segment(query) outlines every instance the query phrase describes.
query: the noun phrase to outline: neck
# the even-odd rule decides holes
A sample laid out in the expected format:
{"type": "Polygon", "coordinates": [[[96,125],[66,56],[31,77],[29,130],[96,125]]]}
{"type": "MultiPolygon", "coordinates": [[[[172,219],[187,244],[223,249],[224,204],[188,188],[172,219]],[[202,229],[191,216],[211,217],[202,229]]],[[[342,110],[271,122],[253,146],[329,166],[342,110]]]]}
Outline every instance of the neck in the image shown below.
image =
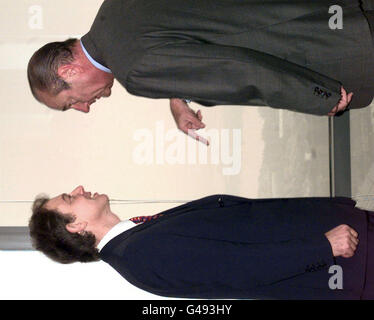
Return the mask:
{"type": "Polygon", "coordinates": [[[105,235],[117,224],[121,221],[119,217],[111,211],[107,214],[106,214],[101,222],[98,227],[91,231],[94,233],[96,240],[96,245],[100,242],[105,235]]]}
{"type": "Polygon", "coordinates": [[[79,59],[79,63],[87,69],[89,68],[96,71],[97,72],[102,73],[108,75],[109,73],[112,77],[113,76],[109,69],[101,65],[93,59],[87,51],[84,51],[83,44],[78,40],[75,45],[74,48],[74,55],[75,59],[79,59]]]}
{"type": "Polygon", "coordinates": [[[80,43],[80,40],[77,40],[74,46],[73,50],[74,62],[79,64],[79,65],[83,67],[87,70],[88,69],[93,69],[97,70],[97,68],[95,68],[86,56],[85,53],[84,53],[80,43]]]}

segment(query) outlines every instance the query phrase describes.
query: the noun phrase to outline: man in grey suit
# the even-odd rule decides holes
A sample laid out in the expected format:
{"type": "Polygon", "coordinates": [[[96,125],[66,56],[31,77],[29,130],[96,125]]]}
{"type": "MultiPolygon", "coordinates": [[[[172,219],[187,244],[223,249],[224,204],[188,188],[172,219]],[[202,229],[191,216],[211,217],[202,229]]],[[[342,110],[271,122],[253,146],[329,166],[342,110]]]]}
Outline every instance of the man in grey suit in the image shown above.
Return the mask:
{"type": "Polygon", "coordinates": [[[37,51],[29,61],[28,76],[31,89],[36,99],[50,107],[61,110],[73,109],[88,112],[91,104],[100,98],[109,96],[114,77],[132,94],[152,98],[169,98],[171,110],[179,129],[199,140],[195,130],[203,127],[201,111],[195,113],[186,102],[190,100],[206,106],[219,105],[240,105],[267,106],[318,115],[333,115],[344,110],[349,103],[351,108],[360,108],[371,104],[374,92],[374,53],[370,23],[371,11],[374,7],[373,0],[360,1],[356,0],[273,1],[235,0],[105,0],[102,5],[89,32],[80,39],[70,39],[64,42],[49,43],[37,51]],[[336,29],[331,26],[331,18],[340,19],[341,27],[336,29]],[[339,8],[334,17],[331,8],[339,8]]]}

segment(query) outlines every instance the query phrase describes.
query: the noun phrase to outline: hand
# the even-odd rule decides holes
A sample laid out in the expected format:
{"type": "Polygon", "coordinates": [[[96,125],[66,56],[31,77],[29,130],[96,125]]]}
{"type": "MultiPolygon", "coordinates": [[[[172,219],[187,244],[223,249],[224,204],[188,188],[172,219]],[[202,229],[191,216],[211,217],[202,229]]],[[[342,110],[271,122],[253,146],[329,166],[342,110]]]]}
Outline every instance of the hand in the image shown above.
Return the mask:
{"type": "Polygon", "coordinates": [[[178,128],[179,129],[194,139],[203,143],[209,146],[209,141],[200,136],[196,132],[196,130],[200,129],[205,127],[205,125],[202,121],[202,115],[200,109],[195,113],[187,104],[187,103],[180,99],[172,98],[174,99],[170,99],[170,105],[171,111],[178,128]]]}
{"type": "Polygon", "coordinates": [[[343,257],[348,258],[353,256],[356,249],[359,241],[357,237],[358,237],[358,233],[353,229],[347,225],[343,224],[331,230],[326,233],[325,234],[331,245],[334,257],[342,256],[343,257]]]}
{"type": "Polygon", "coordinates": [[[341,111],[344,111],[348,105],[351,101],[353,94],[353,92],[352,92],[347,95],[347,93],[343,87],[341,87],[341,98],[337,105],[328,113],[329,116],[333,116],[337,113],[341,111]]]}

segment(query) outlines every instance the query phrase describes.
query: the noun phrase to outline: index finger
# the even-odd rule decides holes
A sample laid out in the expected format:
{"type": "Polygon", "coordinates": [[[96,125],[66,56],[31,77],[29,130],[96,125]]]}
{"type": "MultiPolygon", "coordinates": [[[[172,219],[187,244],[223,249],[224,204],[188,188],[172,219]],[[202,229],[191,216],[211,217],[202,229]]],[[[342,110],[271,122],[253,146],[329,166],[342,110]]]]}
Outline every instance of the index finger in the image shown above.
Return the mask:
{"type": "Polygon", "coordinates": [[[191,124],[195,126],[196,129],[204,128],[205,126],[205,124],[201,121],[202,120],[198,118],[198,116],[193,115],[189,115],[187,118],[187,119],[191,124]]]}

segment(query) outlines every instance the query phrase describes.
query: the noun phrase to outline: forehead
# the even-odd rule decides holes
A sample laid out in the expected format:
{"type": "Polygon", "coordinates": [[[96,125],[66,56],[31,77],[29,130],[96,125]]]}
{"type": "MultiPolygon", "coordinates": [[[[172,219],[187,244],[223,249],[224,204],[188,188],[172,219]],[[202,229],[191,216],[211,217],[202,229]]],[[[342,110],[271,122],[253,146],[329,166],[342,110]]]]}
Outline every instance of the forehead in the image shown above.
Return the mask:
{"type": "Polygon", "coordinates": [[[64,207],[67,205],[66,196],[67,196],[65,193],[48,200],[44,206],[46,209],[53,210],[57,210],[62,208],[60,207],[64,207]]]}

